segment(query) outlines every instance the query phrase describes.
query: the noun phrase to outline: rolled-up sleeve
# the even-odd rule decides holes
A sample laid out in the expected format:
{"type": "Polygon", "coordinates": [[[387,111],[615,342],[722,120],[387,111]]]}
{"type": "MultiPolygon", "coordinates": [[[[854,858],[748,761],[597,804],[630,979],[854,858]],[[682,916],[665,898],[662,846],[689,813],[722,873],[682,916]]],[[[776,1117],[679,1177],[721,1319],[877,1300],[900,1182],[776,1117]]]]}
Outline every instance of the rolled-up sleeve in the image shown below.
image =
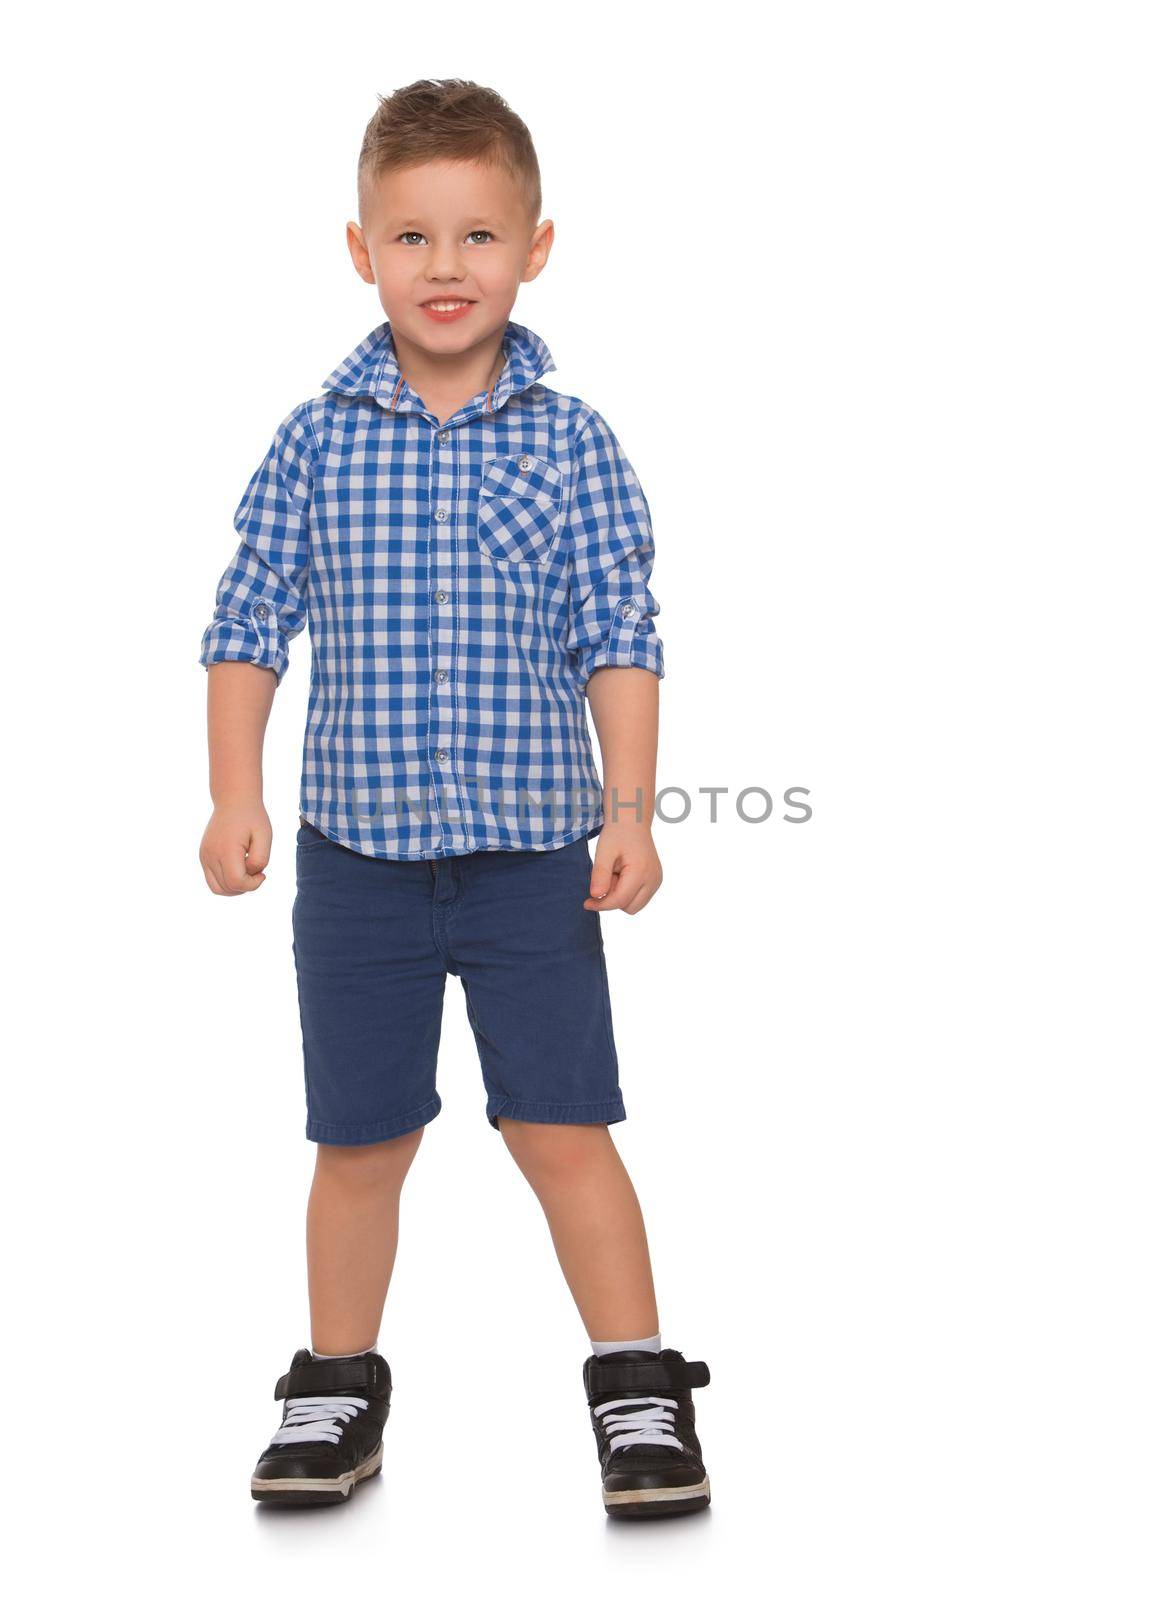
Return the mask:
{"type": "Polygon", "coordinates": [[[608,423],[595,411],[584,426],[576,442],[568,533],[571,543],[568,649],[575,654],[582,683],[601,666],[638,666],[664,676],[663,647],[652,620],[661,610],[648,587],[654,555],[650,510],[637,476],[608,423]]]}
{"type": "Polygon", "coordinates": [[[199,660],[206,667],[220,661],[243,661],[274,670],[279,684],[288,667],[288,643],[305,627],[309,561],[309,532],[313,477],[312,433],[302,405],[281,422],[260,466],[254,472],[234,514],[234,525],[241,542],[217,585],[215,610],[202,638],[199,660]]]}

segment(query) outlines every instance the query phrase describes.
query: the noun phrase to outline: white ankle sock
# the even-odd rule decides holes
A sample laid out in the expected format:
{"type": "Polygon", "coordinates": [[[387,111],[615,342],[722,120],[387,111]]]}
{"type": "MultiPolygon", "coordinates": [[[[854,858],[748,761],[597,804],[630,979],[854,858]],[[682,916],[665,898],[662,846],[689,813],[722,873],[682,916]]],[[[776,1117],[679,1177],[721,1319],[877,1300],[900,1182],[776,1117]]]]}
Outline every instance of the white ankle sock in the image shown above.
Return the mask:
{"type": "Polygon", "coordinates": [[[339,1355],[324,1355],[311,1348],[311,1354],[315,1360],[328,1360],[351,1359],[356,1356],[377,1352],[377,1344],[375,1343],[366,1349],[339,1355]]]}
{"type": "Polygon", "coordinates": [[[659,1353],[662,1348],[660,1333],[639,1339],[609,1341],[591,1341],[593,1353],[599,1357],[624,1350],[636,1349],[659,1353]]]}

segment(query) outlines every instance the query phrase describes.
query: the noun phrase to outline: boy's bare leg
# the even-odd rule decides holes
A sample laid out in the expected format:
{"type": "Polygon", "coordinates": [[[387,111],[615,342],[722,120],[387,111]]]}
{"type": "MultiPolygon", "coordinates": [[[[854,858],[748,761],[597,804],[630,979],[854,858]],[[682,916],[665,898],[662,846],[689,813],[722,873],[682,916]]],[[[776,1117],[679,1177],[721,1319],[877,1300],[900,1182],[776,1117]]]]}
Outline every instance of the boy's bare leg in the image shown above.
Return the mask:
{"type": "Polygon", "coordinates": [[[348,1147],[319,1144],[307,1213],[307,1246],[312,1346],[319,1354],[343,1354],[368,1348],[376,1343],[397,1249],[401,1188],[425,1130],[421,1128],[395,1139],[371,1145],[348,1147]]]}
{"type": "Polygon", "coordinates": [[[606,1341],[651,1337],[660,1331],[647,1239],[639,1201],[606,1124],[540,1124],[499,1117],[499,1127],[508,1148],[543,1207],[560,1265],[591,1340],[606,1341]]]}

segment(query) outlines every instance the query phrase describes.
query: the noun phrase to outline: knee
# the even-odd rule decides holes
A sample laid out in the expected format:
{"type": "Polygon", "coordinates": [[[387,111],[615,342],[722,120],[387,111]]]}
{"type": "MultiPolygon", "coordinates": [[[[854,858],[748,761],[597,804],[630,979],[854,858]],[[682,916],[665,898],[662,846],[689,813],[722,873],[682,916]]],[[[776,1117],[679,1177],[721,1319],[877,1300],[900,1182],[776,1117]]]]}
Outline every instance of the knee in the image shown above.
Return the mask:
{"type": "Polygon", "coordinates": [[[499,1127],[510,1153],[527,1178],[533,1183],[571,1182],[580,1178],[604,1160],[610,1139],[607,1127],[601,1124],[576,1124],[570,1125],[534,1123],[499,1117],[499,1127]]]}
{"type": "Polygon", "coordinates": [[[422,1127],[391,1140],[360,1146],[319,1145],[317,1152],[317,1173],[325,1178],[355,1189],[376,1189],[400,1187],[412,1162],[424,1132],[422,1127]]]}

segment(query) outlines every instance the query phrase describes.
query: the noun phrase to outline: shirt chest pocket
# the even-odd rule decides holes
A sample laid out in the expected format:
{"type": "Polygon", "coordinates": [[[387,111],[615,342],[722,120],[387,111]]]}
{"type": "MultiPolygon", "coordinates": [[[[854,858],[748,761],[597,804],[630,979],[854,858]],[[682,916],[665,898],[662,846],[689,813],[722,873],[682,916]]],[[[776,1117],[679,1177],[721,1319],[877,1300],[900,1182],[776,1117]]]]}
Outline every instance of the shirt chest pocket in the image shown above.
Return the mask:
{"type": "Polygon", "coordinates": [[[561,470],[543,458],[525,453],[491,458],[483,462],[478,509],[477,535],[480,549],[493,559],[504,561],[546,561],[560,529],[563,511],[563,482],[561,470]]]}

